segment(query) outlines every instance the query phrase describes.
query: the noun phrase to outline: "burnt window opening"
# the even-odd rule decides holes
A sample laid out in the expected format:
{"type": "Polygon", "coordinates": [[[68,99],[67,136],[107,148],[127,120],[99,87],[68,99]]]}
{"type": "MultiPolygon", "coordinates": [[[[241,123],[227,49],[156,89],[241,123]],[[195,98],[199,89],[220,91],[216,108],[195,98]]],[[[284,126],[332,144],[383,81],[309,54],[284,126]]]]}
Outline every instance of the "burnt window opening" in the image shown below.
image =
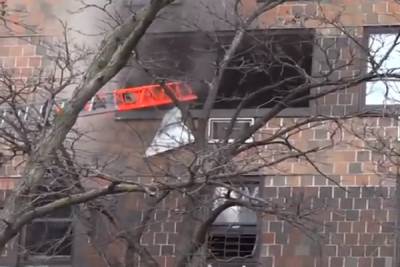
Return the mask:
{"type": "MultiPolygon", "coordinates": [[[[234,206],[224,210],[215,220],[209,231],[208,240],[208,255],[209,261],[227,260],[240,261],[246,261],[254,259],[257,241],[257,217],[254,211],[245,207],[238,206],[234,206]]],[[[248,184],[238,185],[236,187],[239,191],[234,191],[224,187],[217,187],[215,190],[215,199],[214,208],[216,208],[228,199],[237,199],[251,201],[250,197],[258,195],[259,189],[258,183],[246,183],[248,184]]]]}
{"type": "MultiPolygon", "coordinates": [[[[170,34],[158,34],[150,35],[139,45],[139,55],[143,65],[152,74],[147,76],[147,80],[144,82],[151,82],[155,77],[169,81],[179,80],[180,81],[194,81],[201,70],[196,69],[196,65],[206,57],[216,53],[212,47],[209,40],[199,33],[172,33],[170,34]]],[[[128,76],[127,84],[130,86],[138,80],[136,79],[131,81],[128,76]]],[[[143,79],[143,77],[138,77],[143,79]]]]}
{"type": "MultiPolygon", "coordinates": [[[[242,108],[248,109],[273,107],[297,87],[307,82],[305,76],[312,73],[312,61],[314,38],[314,31],[306,29],[292,29],[288,30],[248,31],[233,60],[224,73],[218,91],[217,99],[213,106],[214,109],[234,109],[247,97],[251,96],[242,108]],[[271,87],[267,91],[266,86],[271,87]]],[[[127,72],[121,80],[121,87],[127,87],[153,83],[158,79],[169,81],[183,81],[188,83],[195,91],[198,97],[197,102],[191,102],[194,109],[201,108],[207,96],[209,88],[208,84],[219,71],[217,67],[229,47],[234,36],[234,32],[220,32],[208,33],[193,32],[189,33],[175,33],[153,34],[146,37],[140,44],[138,50],[140,62],[148,72],[143,72],[143,68],[139,67],[127,72]]],[[[304,100],[293,104],[289,107],[309,107],[309,100],[304,100]]],[[[306,90],[293,97],[295,98],[308,96],[310,92],[306,90]]]]}
{"type": "MultiPolygon", "coordinates": [[[[25,248],[25,254],[28,258],[33,257],[70,257],[72,254],[73,228],[72,217],[72,207],[67,207],[63,208],[57,209],[42,217],[34,219],[30,224],[26,226],[24,242],[25,248]]],[[[45,205],[66,195],[66,191],[61,188],[48,188],[43,186],[37,191],[39,192],[33,201],[33,205],[37,207],[45,205]]]]}
{"type": "Polygon", "coordinates": [[[154,46],[156,46],[152,51],[152,58],[149,62],[153,68],[153,70],[160,78],[171,79],[185,79],[186,73],[190,71],[192,67],[192,61],[190,57],[192,53],[190,39],[178,36],[173,37],[175,38],[159,38],[154,46]]]}
{"type": "MultiPolygon", "coordinates": [[[[312,32],[308,31],[300,30],[296,32],[291,30],[290,33],[280,32],[275,34],[272,32],[250,32],[246,35],[233,60],[228,68],[224,73],[218,92],[218,96],[214,108],[219,109],[234,109],[244,100],[243,108],[270,108],[280,102],[296,88],[306,82],[303,72],[311,75],[312,67],[313,42],[314,38],[312,32]]],[[[309,101],[305,100],[296,103],[289,107],[309,107],[309,101]]],[[[232,38],[231,36],[225,36],[221,39],[221,43],[230,45],[232,38]]],[[[294,96],[295,99],[309,95],[309,89],[294,96]]],[[[222,53],[228,49],[223,47],[222,53]]]]}

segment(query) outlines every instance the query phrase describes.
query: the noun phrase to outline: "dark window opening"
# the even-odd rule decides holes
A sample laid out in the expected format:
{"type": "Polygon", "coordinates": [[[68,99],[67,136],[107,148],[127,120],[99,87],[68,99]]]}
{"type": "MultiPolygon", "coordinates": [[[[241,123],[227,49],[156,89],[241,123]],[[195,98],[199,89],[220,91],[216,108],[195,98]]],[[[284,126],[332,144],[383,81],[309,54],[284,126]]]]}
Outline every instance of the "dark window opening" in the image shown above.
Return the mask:
{"type": "Polygon", "coordinates": [[[192,53],[191,48],[191,44],[190,39],[176,36],[172,38],[162,38],[158,39],[156,44],[152,48],[152,57],[157,59],[149,62],[152,66],[155,73],[162,78],[169,79],[184,79],[186,73],[190,71],[192,67],[190,56],[192,53]]]}
{"type": "MultiPolygon", "coordinates": [[[[312,61],[314,37],[314,31],[303,29],[292,29],[288,30],[248,31],[245,37],[228,69],[224,72],[216,101],[212,107],[216,109],[235,109],[242,101],[246,101],[241,108],[270,108],[279,103],[301,85],[306,83],[306,76],[312,72],[312,61]]],[[[196,109],[202,106],[207,95],[210,81],[218,72],[217,68],[233,38],[233,32],[227,32],[205,33],[173,33],[149,35],[140,45],[138,49],[140,62],[148,72],[140,72],[141,67],[136,68],[121,77],[121,87],[137,86],[156,82],[155,78],[171,81],[177,80],[187,82],[195,91],[199,97],[196,103],[192,102],[192,107],[196,109]]],[[[287,107],[309,107],[309,101],[306,99],[292,104],[287,107]]],[[[295,95],[295,99],[308,96],[310,92],[305,90],[295,95]]]]}
{"type": "MultiPolygon", "coordinates": [[[[33,220],[25,229],[25,237],[24,241],[26,256],[33,257],[55,257],[57,256],[70,257],[72,253],[73,225],[72,222],[72,207],[65,207],[53,211],[45,216],[33,220]]],[[[38,189],[37,195],[33,199],[33,205],[37,207],[45,205],[65,196],[68,192],[61,187],[53,188],[42,186],[38,189]]]]}
{"type": "MultiPolygon", "coordinates": [[[[232,109],[237,107],[242,101],[246,101],[242,108],[268,108],[272,107],[283,100],[290,93],[296,88],[306,82],[303,72],[311,75],[312,62],[313,40],[313,34],[308,31],[299,31],[286,34],[282,33],[277,34],[273,34],[265,32],[249,33],[245,38],[233,61],[225,72],[218,93],[218,98],[214,106],[217,109],[232,109]]],[[[294,104],[290,107],[309,107],[309,101],[305,100],[294,104]]],[[[295,99],[301,97],[309,95],[309,90],[300,93],[294,96],[295,99]]],[[[231,38],[226,37],[220,42],[230,43],[231,38]]]]}
{"type": "Polygon", "coordinates": [[[47,221],[35,221],[27,226],[26,233],[26,237],[25,246],[29,254],[33,256],[37,255],[44,256],[70,256],[72,251],[72,229],[70,221],[53,221],[49,220],[47,221]]]}
{"type": "MultiPolygon", "coordinates": [[[[155,77],[171,81],[177,80],[182,81],[195,81],[201,74],[204,79],[204,75],[199,73],[205,68],[197,69],[196,66],[206,57],[215,54],[215,49],[211,48],[209,40],[200,34],[196,33],[177,33],[173,34],[158,34],[150,35],[143,41],[139,47],[139,56],[143,66],[152,74],[150,75],[141,75],[141,77],[135,77],[129,74],[126,82],[126,86],[137,85],[139,79],[138,85],[153,82],[155,77]]],[[[208,68],[213,68],[208,65],[208,68]]]]}

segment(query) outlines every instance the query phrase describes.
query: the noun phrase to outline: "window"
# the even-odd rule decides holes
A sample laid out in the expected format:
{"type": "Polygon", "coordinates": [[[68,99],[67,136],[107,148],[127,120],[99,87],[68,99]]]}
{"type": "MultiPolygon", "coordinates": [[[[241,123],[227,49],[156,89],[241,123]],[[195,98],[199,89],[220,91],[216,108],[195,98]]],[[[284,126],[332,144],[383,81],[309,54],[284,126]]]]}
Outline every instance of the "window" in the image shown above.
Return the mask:
{"type": "MultiPolygon", "coordinates": [[[[300,30],[296,31],[288,30],[282,30],[280,31],[253,31],[247,33],[243,42],[229,67],[224,73],[218,93],[218,98],[214,106],[217,109],[235,109],[241,102],[244,108],[270,108],[280,102],[297,87],[305,82],[304,71],[310,75],[312,67],[313,35],[312,31],[300,30]]],[[[232,35],[226,34],[225,36],[221,36],[220,41],[223,45],[229,45],[232,39],[232,35]]],[[[308,107],[310,102],[306,100],[295,103],[290,107],[308,107]]],[[[296,97],[305,96],[309,94],[309,90],[296,95],[296,97]]],[[[222,54],[226,48],[222,47],[222,54]]]]}
{"type": "MultiPolygon", "coordinates": [[[[209,232],[208,243],[209,258],[210,262],[217,262],[230,261],[228,262],[246,261],[254,259],[257,241],[257,217],[255,212],[247,208],[238,206],[234,206],[224,210],[217,218],[213,224],[209,232]]],[[[215,190],[215,208],[222,204],[228,199],[248,199],[248,196],[257,196],[258,194],[259,188],[257,183],[247,183],[244,185],[238,185],[239,192],[232,191],[224,187],[217,187],[215,190]]],[[[211,265],[212,266],[221,266],[219,265],[211,265]]]]}
{"type": "MultiPolygon", "coordinates": [[[[142,64],[154,75],[160,78],[172,81],[177,80],[184,81],[188,80],[192,81],[196,75],[197,71],[196,67],[205,55],[211,52],[206,47],[205,40],[200,34],[192,33],[172,33],[170,34],[149,34],[139,46],[139,53],[142,64]]],[[[137,81],[136,77],[134,77],[129,74],[128,75],[125,88],[134,85],[137,81]]],[[[144,80],[144,77],[138,77],[143,79],[138,82],[143,83],[153,83],[153,77],[148,77],[150,80],[144,80]]],[[[145,74],[141,76],[149,76],[145,74]]]]}
{"type": "MultiPolygon", "coordinates": [[[[281,29],[279,30],[258,30],[248,31],[232,62],[224,72],[213,107],[212,116],[217,117],[229,117],[230,113],[243,102],[241,117],[255,117],[264,115],[263,109],[272,107],[279,103],[294,90],[306,82],[306,74],[312,74],[312,61],[314,42],[314,31],[309,29],[281,29]],[[256,113],[254,109],[261,109],[256,113]]],[[[197,101],[190,102],[194,117],[200,115],[198,111],[202,106],[208,94],[209,84],[218,71],[218,66],[231,42],[234,36],[234,31],[210,32],[212,33],[194,32],[155,33],[146,36],[138,46],[139,64],[124,72],[119,77],[120,81],[118,86],[124,88],[154,83],[155,77],[170,81],[182,81],[188,83],[193,89],[198,97],[197,101]]],[[[147,109],[127,113],[122,115],[118,112],[119,119],[139,118],[157,116],[159,109],[147,109]]],[[[295,115],[307,113],[309,106],[309,100],[305,99],[291,104],[287,108],[296,108],[295,115]]],[[[309,96],[309,91],[304,91],[298,93],[294,98],[309,96]]],[[[291,115],[291,111],[285,110],[285,114],[291,115]]],[[[161,108],[171,108],[172,104],[161,108]]]]}
{"type": "MultiPolygon", "coordinates": [[[[381,74],[398,73],[400,72],[400,40],[398,32],[388,32],[386,33],[370,33],[368,39],[368,47],[372,57],[368,62],[368,66],[367,71],[369,72],[373,71],[381,74]]],[[[377,79],[366,83],[366,92],[365,105],[391,105],[400,104],[400,80],[392,78],[385,78],[381,79],[377,79]]]]}
{"type": "MultiPolygon", "coordinates": [[[[72,220],[72,207],[68,207],[56,210],[46,216],[35,219],[25,228],[25,249],[27,260],[35,258],[47,258],[51,257],[52,259],[68,258],[71,256],[72,252],[73,227],[72,220]]],[[[57,195],[50,193],[47,194],[41,194],[46,197],[36,199],[33,205],[39,205],[41,206],[55,199],[57,195]]],[[[58,199],[61,196],[57,196],[58,199]]]]}
{"type": "MultiPolygon", "coordinates": [[[[214,109],[234,109],[246,98],[246,102],[242,108],[270,108],[280,101],[295,88],[305,82],[303,71],[311,75],[314,34],[311,30],[300,29],[293,30],[248,31],[231,64],[224,73],[222,79],[214,109]]],[[[200,107],[206,97],[208,88],[205,84],[212,79],[216,71],[215,66],[222,58],[226,50],[229,46],[234,36],[234,32],[217,32],[215,38],[199,33],[155,34],[149,37],[148,41],[143,42],[139,50],[144,65],[159,77],[169,80],[183,80],[188,82],[198,94],[200,107]]],[[[301,101],[291,107],[309,107],[309,101],[301,101]]],[[[135,81],[127,79],[126,86],[131,86],[135,81]]],[[[309,95],[308,91],[297,96],[309,95]]]]}
{"type": "Polygon", "coordinates": [[[30,256],[46,256],[50,257],[65,256],[71,256],[72,248],[72,226],[71,221],[63,218],[48,218],[44,219],[40,219],[34,220],[31,224],[27,226],[26,233],[25,248],[26,246],[27,251],[30,256]]]}
{"type": "MultiPolygon", "coordinates": [[[[231,131],[228,135],[227,132],[231,124],[231,118],[209,118],[208,133],[209,143],[216,143],[224,141],[224,138],[228,137],[228,142],[234,142],[235,139],[239,138],[241,133],[246,130],[250,128],[254,123],[254,118],[237,118],[235,121],[231,131]]],[[[252,137],[246,142],[253,142],[252,137]]]]}

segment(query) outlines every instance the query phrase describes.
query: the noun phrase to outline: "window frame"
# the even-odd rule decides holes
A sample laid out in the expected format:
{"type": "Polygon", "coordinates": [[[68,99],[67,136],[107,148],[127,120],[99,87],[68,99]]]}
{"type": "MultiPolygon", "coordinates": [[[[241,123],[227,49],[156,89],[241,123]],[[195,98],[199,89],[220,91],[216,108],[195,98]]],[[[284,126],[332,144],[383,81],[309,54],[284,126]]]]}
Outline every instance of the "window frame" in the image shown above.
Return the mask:
{"type": "MultiPolygon", "coordinates": [[[[288,28],[284,29],[258,29],[248,30],[252,34],[262,34],[264,33],[272,35],[285,35],[296,34],[304,33],[312,35],[312,40],[314,43],[316,36],[316,30],[312,28],[288,28]]],[[[308,107],[292,107],[286,108],[280,112],[277,116],[282,117],[307,117],[311,115],[314,108],[314,101],[310,99],[308,107]]],[[[267,108],[244,108],[239,111],[238,117],[250,117],[257,118],[264,117],[273,107],[267,108]]],[[[235,113],[237,109],[215,109],[214,107],[211,111],[210,118],[217,118],[232,117],[235,113]]],[[[315,46],[313,43],[311,54],[311,63],[310,74],[313,74],[315,70],[315,63],[314,59],[315,53],[315,46]]],[[[233,31],[219,31],[214,34],[219,37],[226,37],[232,35],[233,31]]],[[[200,109],[192,109],[191,110],[193,117],[200,117],[202,113],[200,109]]],[[[312,89],[309,93],[312,94],[312,89]]]]}
{"type": "MultiPolygon", "coordinates": [[[[224,140],[222,139],[217,138],[213,138],[212,133],[213,132],[212,125],[213,122],[223,122],[221,123],[228,122],[230,125],[232,118],[227,117],[225,118],[216,118],[212,117],[208,119],[207,128],[207,139],[209,144],[219,144],[224,142],[224,140]]],[[[234,123],[241,122],[249,122],[250,126],[254,125],[255,120],[254,118],[246,117],[237,117],[234,122],[234,123]]],[[[245,143],[249,143],[254,142],[254,136],[251,137],[245,141],[245,143]]],[[[233,138],[229,138],[226,143],[232,143],[236,140],[233,138]]],[[[233,132],[233,128],[231,133],[232,134],[233,132]]]]}
{"type": "Polygon", "coordinates": [[[35,254],[33,255],[28,252],[28,249],[26,249],[27,253],[23,255],[23,261],[29,263],[41,263],[45,261],[46,263],[59,264],[57,263],[63,264],[72,262],[74,253],[74,242],[75,238],[74,233],[75,229],[75,225],[73,217],[73,207],[71,207],[71,213],[69,217],[51,217],[51,212],[49,217],[42,217],[34,219],[29,225],[25,226],[22,232],[22,236],[21,241],[24,247],[26,246],[27,242],[27,236],[28,226],[36,222],[43,223],[68,223],[71,228],[71,251],[70,255],[57,255],[35,254]]]}
{"type": "MultiPolygon", "coordinates": [[[[361,91],[359,95],[360,110],[367,113],[369,115],[382,115],[382,111],[389,114],[393,114],[393,112],[398,111],[400,107],[400,100],[398,104],[387,104],[389,105],[381,104],[375,104],[369,105],[366,103],[367,95],[368,83],[374,82],[372,79],[371,81],[367,81],[363,83],[361,87],[361,91]]],[[[386,26],[367,26],[363,28],[362,46],[369,48],[369,43],[370,35],[377,34],[400,34],[400,26],[396,25],[390,25],[386,26]]],[[[365,74],[368,72],[368,68],[369,60],[365,58],[365,61],[361,68],[361,72],[365,74]]],[[[364,53],[365,57],[368,56],[364,53]]],[[[400,79],[399,81],[398,81],[400,86],[400,79]]]]}

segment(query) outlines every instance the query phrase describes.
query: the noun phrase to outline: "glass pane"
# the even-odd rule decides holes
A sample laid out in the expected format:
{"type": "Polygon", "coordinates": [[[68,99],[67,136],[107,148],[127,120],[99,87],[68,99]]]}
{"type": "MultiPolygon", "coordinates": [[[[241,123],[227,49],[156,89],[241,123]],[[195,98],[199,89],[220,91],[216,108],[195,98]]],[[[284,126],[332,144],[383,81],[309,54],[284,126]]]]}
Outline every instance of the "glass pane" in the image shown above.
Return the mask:
{"type": "Polygon", "coordinates": [[[366,105],[389,105],[400,104],[400,81],[376,81],[367,83],[366,100],[366,105]]]}
{"type": "MultiPolygon", "coordinates": [[[[377,63],[383,59],[388,53],[395,43],[394,49],[390,53],[380,69],[380,72],[397,72],[400,67],[400,38],[397,40],[397,34],[371,34],[369,38],[369,45],[370,51],[373,57],[373,60],[377,63]]],[[[371,70],[372,67],[370,63],[367,70],[371,70]]]]}
{"type": "MultiPolygon", "coordinates": [[[[223,140],[223,138],[225,138],[227,132],[231,124],[230,118],[229,120],[221,120],[219,121],[215,120],[211,125],[212,129],[211,130],[211,138],[216,139],[223,140]]],[[[242,133],[250,128],[252,124],[252,121],[248,121],[237,119],[237,121],[234,125],[230,133],[229,134],[229,138],[231,139],[235,139],[239,138],[242,133]]]]}
{"type": "Polygon", "coordinates": [[[72,243],[71,222],[34,222],[27,226],[26,233],[26,237],[25,244],[27,249],[31,255],[52,256],[70,256],[72,243]]]}

